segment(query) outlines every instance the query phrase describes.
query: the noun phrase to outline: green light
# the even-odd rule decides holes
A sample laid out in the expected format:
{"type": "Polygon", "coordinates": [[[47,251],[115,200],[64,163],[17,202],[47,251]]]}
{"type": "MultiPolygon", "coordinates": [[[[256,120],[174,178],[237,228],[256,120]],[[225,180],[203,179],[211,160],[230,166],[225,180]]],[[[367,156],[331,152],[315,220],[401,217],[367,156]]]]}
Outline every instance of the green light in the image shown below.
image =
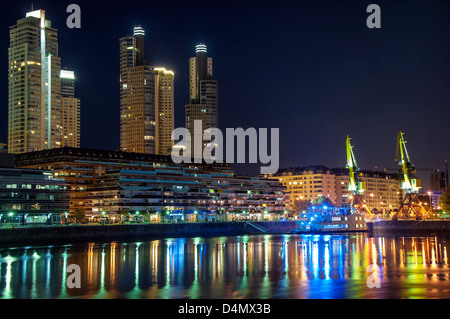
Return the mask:
{"type": "Polygon", "coordinates": [[[14,214],[15,213],[11,212],[7,215],[9,216],[13,216],[14,214]]]}
{"type": "Polygon", "coordinates": [[[196,211],[194,211],[194,214],[198,214],[198,212],[196,211]]]}
{"type": "Polygon", "coordinates": [[[138,211],[136,211],[136,215],[139,215],[141,213],[138,211]]]}

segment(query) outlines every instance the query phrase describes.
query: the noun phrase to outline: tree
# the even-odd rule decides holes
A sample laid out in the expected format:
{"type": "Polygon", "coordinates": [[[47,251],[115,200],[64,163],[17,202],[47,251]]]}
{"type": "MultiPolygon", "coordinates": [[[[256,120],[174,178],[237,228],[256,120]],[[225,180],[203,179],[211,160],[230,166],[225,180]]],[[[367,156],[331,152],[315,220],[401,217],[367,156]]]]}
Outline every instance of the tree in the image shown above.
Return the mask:
{"type": "Polygon", "coordinates": [[[313,204],[316,205],[322,206],[333,207],[335,206],[331,200],[327,197],[319,197],[318,199],[313,201],[313,204]]]}
{"type": "Polygon", "coordinates": [[[293,202],[292,206],[292,210],[297,213],[308,209],[310,204],[309,200],[303,200],[295,199],[293,202]]]}
{"type": "Polygon", "coordinates": [[[73,215],[71,214],[74,218],[75,217],[76,222],[79,222],[85,218],[85,213],[84,209],[78,208],[73,212],[73,215]]]}
{"type": "Polygon", "coordinates": [[[439,204],[442,210],[446,212],[450,212],[450,188],[444,192],[440,198],[440,200],[439,204]]]}

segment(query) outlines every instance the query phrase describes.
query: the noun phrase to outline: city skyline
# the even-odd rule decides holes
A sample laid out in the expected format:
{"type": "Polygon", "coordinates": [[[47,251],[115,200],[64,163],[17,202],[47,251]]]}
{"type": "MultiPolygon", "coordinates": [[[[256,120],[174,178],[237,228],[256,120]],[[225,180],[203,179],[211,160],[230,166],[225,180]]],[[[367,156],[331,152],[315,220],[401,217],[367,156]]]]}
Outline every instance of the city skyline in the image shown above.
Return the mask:
{"type": "MultiPolygon", "coordinates": [[[[177,74],[175,102],[175,127],[183,127],[184,106],[189,99],[188,60],[196,43],[206,43],[215,61],[215,77],[221,84],[220,127],[280,127],[280,167],[319,164],[342,167],[345,163],[344,139],[347,133],[353,137],[360,166],[367,169],[397,168],[394,159],[395,137],[399,128],[405,131],[413,163],[419,168],[439,168],[439,164],[448,158],[444,128],[447,121],[443,116],[449,93],[445,91],[449,78],[447,70],[449,45],[443,41],[447,36],[445,14],[450,8],[443,1],[423,8],[416,2],[408,6],[381,4],[383,27],[379,30],[369,30],[365,25],[365,3],[357,5],[327,3],[325,11],[314,22],[311,18],[296,22],[291,18],[319,12],[319,5],[302,4],[282,18],[278,14],[282,9],[263,2],[252,11],[251,3],[242,4],[204,19],[224,19],[226,14],[235,14],[234,23],[226,26],[203,28],[206,23],[187,18],[178,11],[170,18],[176,20],[175,26],[160,28],[158,22],[168,17],[149,16],[130,8],[109,26],[107,31],[94,47],[114,48],[124,29],[139,24],[149,31],[147,45],[150,58],[157,65],[166,65],[177,74]],[[295,41],[294,32],[279,33],[283,26],[290,26],[297,32],[308,26],[317,27],[307,36],[295,41]],[[268,13],[273,8],[273,14],[281,26],[263,19],[268,13]],[[176,27],[187,20],[191,22],[186,30],[176,27]],[[271,54],[276,63],[263,64],[271,54]],[[411,18],[419,16],[420,9],[424,9],[418,22],[411,18]],[[266,40],[263,35],[269,28],[270,32],[266,40]],[[283,55],[283,59],[276,56],[275,51],[283,55]],[[251,73],[257,69],[265,71],[260,73],[251,73]],[[273,94],[267,94],[268,88],[272,89],[273,94]],[[346,44],[338,47],[339,40],[346,44]],[[233,30],[241,31],[232,36],[233,30]],[[263,27],[257,32],[255,26],[263,27]]],[[[83,55],[76,45],[81,40],[93,44],[95,24],[100,23],[100,4],[92,5],[82,1],[82,29],[69,30],[65,25],[67,3],[49,4],[44,1],[34,5],[47,11],[47,15],[59,32],[60,51],[64,53],[64,65],[77,71],[77,91],[83,102],[81,120],[82,147],[106,149],[118,149],[118,131],[119,103],[117,86],[118,72],[117,64],[105,63],[105,67],[98,72],[92,66],[100,62],[93,56],[91,61],[81,58],[77,61],[76,55],[83,55]],[[94,96],[92,86],[93,79],[102,81],[98,96],[94,96]],[[98,115],[105,119],[99,124],[98,115]]],[[[12,6],[11,13],[29,9],[29,3],[12,6]]],[[[117,61],[117,52],[112,51],[101,59],[117,61]]],[[[5,141],[6,117],[3,121],[0,141],[5,141]]],[[[3,23],[13,24],[8,19],[17,20],[19,15],[11,14],[3,23]]],[[[251,176],[255,166],[245,169],[251,176]]],[[[168,8],[163,6],[155,8],[157,12],[168,8]]]]}
{"type": "Polygon", "coordinates": [[[450,242],[449,134],[450,72],[450,0],[405,0],[293,1],[276,2],[267,0],[178,2],[137,0],[132,2],[72,0],[31,2],[20,0],[7,4],[0,28],[5,45],[0,54],[4,67],[0,82],[0,199],[0,299],[87,299],[146,300],[145,309],[152,300],[170,316],[278,316],[288,309],[276,300],[290,300],[297,311],[299,299],[450,299],[450,242]]]}

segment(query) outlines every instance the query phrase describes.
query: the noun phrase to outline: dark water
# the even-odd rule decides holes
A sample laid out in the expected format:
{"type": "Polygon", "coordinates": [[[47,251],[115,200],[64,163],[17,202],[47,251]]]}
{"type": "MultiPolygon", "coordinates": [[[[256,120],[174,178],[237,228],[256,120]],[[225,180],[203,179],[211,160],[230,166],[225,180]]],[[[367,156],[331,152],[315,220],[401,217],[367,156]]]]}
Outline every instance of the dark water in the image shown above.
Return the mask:
{"type": "Polygon", "coordinates": [[[448,259],[449,239],[444,237],[370,237],[366,234],[346,235],[261,235],[206,238],[172,238],[142,242],[93,243],[59,246],[43,246],[0,249],[0,298],[197,298],[368,298],[450,298],[450,269],[448,259]],[[67,266],[71,264],[78,264],[81,270],[81,288],[67,288],[67,266]],[[380,265],[380,288],[368,288],[367,283],[369,264],[380,265]]]}

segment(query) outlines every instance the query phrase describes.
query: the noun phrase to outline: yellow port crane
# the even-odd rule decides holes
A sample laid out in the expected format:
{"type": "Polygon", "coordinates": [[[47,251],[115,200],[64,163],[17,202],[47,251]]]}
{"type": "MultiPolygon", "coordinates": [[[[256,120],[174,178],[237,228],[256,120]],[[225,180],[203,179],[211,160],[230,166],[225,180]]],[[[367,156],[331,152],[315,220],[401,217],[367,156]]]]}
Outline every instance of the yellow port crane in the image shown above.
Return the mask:
{"type": "Polygon", "coordinates": [[[400,189],[404,191],[405,195],[401,203],[399,208],[392,218],[393,220],[397,220],[399,216],[405,218],[415,215],[417,220],[421,220],[427,218],[428,214],[422,205],[417,195],[421,187],[421,181],[415,178],[415,174],[416,170],[411,161],[406,148],[406,141],[404,138],[404,134],[400,129],[397,139],[396,160],[399,164],[401,181],[400,184],[400,189]]]}
{"type": "Polygon", "coordinates": [[[359,174],[359,171],[353,151],[353,147],[350,142],[351,138],[347,135],[346,145],[347,157],[347,161],[346,168],[349,169],[349,182],[347,186],[347,189],[350,194],[351,204],[354,207],[362,214],[364,215],[366,219],[370,219],[374,217],[372,213],[364,201],[362,197],[366,189],[365,183],[358,181],[357,175],[359,174]]]}

